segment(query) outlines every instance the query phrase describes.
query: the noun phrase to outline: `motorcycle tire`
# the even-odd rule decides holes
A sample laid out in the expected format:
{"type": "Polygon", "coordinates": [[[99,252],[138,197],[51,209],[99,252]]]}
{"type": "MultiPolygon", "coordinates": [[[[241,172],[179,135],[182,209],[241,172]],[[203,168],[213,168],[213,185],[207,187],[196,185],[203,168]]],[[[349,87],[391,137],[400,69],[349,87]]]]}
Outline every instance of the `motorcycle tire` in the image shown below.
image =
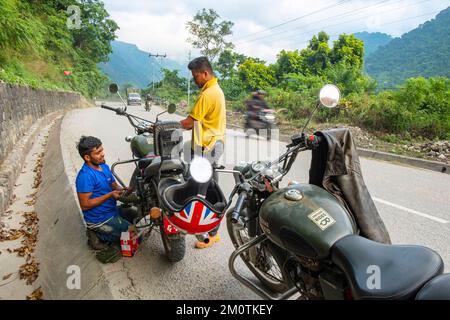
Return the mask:
{"type": "Polygon", "coordinates": [[[163,244],[165,251],[167,257],[170,262],[179,262],[184,258],[186,250],[185,236],[179,234],[175,235],[168,235],[162,226],[160,226],[160,231],[163,244]]]}
{"type": "MultiPolygon", "coordinates": [[[[283,267],[288,257],[288,252],[269,241],[265,241],[259,248],[264,251],[265,256],[270,256],[274,259],[269,258],[274,267],[275,276],[262,269],[250,261],[249,251],[244,252],[241,256],[241,258],[250,270],[261,282],[265,287],[276,293],[283,293],[293,286],[288,273],[283,267]]],[[[231,218],[230,214],[227,214],[226,219],[227,228],[231,241],[236,249],[251,240],[243,239],[242,235],[237,229],[239,222],[235,224],[231,222],[231,218]]],[[[228,213],[232,212],[234,208],[230,208],[228,213]]],[[[261,252],[257,254],[262,256],[261,252]]],[[[261,258],[265,259],[267,258],[263,257],[261,258]]]]}

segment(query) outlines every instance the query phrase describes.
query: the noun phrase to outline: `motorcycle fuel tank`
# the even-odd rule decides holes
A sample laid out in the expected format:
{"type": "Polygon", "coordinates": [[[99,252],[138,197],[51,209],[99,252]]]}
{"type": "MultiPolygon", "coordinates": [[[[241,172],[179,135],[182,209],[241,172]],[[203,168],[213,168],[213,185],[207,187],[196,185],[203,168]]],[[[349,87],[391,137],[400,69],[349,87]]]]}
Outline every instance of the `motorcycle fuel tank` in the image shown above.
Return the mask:
{"type": "Polygon", "coordinates": [[[145,136],[141,134],[142,135],[136,135],[136,136],[132,138],[130,146],[133,153],[137,158],[142,158],[154,151],[153,137],[149,136],[145,136]]]}
{"type": "Polygon", "coordinates": [[[336,241],[347,235],[356,233],[356,227],[351,217],[343,207],[333,196],[323,189],[317,186],[309,184],[295,184],[275,192],[264,201],[260,209],[260,225],[271,241],[297,255],[315,259],[323,259],[327,257],[331,248],[336,241]]]}

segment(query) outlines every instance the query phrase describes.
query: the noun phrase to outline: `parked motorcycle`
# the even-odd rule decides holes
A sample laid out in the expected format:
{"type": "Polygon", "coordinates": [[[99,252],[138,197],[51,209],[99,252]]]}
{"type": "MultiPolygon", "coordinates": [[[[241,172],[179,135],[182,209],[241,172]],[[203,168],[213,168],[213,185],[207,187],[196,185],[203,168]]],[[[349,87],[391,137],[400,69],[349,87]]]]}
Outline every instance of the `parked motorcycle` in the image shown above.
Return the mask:
{"type": "MultiPolygon", "coordinates": [[[[134,137],[127,137],[126,141],[130,142],[133,159],[115,162],[111,167],[111,171],[120,185],[127,188],[127,194],[118,199],[135,209],[136,215],[134,223],[139,232],[139,236],[150,233],[155,227],[159,229],[167,257],[172,262],[177,262],[183,259],[185,254],[185,234],[191,234],[196,235],[198,239],[208,243],[208,234],[219,225],[224,215],[220,212],[226,206],[226,201],[220,189],[214,182],[210,182],[210,177],[202,178],[209,171],[203,168],[200,175],[191,172],[191,165],[182,160],[183,138],[179,122],[159,120],[159,116],[165,112],[174,113],[176,108],[174,104],[170,104],[167,110],[158,114],[154,122],[127,113],[126,103],[124,108],[115,108],[104,105],[100,107],[116,112],[119,115],[127,117],[130,123],[135,129],[136,133],[134,137]],[[135,163],[136,167],[133,173],[128,188],[115,171],[116,166],[130,163],[135,163]]],[[[119,95],[117,84],[110,84],[110,91],[119,95]]]]}
{"type": "MultiPolygon", "coordinates": [[[[378,243],[358,235],[358,226],[352,216],[337,199],[325,190],[315,185],[303,183],[293,183],[281,189],[279,183],[289,171],[299,152],[316,148],[323,142],[319,136],[304,134],[307,123],[301,134],[294,135],[284,154],[274,161],[261,161],[236,165],[233,170],[216,170],[234,173],[236,184],[225,207],[229,207],[234,195],[238,195],[235,207],[228,210],[226,214],[227,230],[236,249],[229,259],[229,268],[234,277],[265,299],[285,299],[297,296],[302,299],[450,299],[450,274],[443,274],[444,267],[442,259],[436,252],[426,247],[414,245],[390,245],[378,243]],[[256,283],[238,272],[235,266],[238,255],[243,260],[250,271],[259,279],[260,283],[256,283]]],[[[336,106],[340,97],[339,89],[332,85],[327,85],[320,91],[320,104],[329,107],[336,106]]]]}

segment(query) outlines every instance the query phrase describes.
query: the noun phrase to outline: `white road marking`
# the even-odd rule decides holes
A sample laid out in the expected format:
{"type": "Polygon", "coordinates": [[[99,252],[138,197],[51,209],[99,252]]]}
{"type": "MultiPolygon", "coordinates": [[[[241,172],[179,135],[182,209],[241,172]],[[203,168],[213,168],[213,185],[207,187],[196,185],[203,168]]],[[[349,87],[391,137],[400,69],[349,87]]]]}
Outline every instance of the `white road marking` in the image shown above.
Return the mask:
{"type": "Polygon", "coordinates": [[[442,224],[450,223],[450,221],[440,218],[424,213],[413,210],[387,201],[374,197],[372,197],[374,201],[376,201],[382,203],[386,205],[391,206],[404,211],[415,214],[422,217],[429,219],[442,224]]]}

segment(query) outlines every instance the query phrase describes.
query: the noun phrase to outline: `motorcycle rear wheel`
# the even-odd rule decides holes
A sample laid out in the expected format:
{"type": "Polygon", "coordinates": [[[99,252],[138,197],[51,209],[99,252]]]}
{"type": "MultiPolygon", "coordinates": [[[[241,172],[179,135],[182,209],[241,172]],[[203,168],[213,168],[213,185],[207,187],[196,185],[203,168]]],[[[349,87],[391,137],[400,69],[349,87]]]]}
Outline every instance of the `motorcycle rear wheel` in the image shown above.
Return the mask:
{"type": "Polygon", "coordinates": [[[160,232],[163,244],[167,257],[170,262],[179,262],[184,258],[186,250],[185,236],[180,234],[172,235],[168,235],[165,231],[163,226],[160,226],[160,232]]]}
{"type": "MultiPolygon", "coordinates": [[[[248,250],[241,255],[241,258],[250,270],[261,282],[267,288],[276,293],[283,293],[293,286],[288,273],[283,267],[285,262],[287,259],[287,252],[277,246],[269,241],[265,241],[265,242],[248,250]],[[258,260],[256,264],[250,260],[258,260]],[[251,257],[253,254],[253,259],[251,257]]],[[[247,227],[239,224],[241,223],[232,224],[230,215],[227,213],[227,229],[231,240],[235,248],[238,248],[254,238],[249,237],[247,227]]],[[[233,208],[231,208],[229,212],[232,212],[233,208]]]]}

